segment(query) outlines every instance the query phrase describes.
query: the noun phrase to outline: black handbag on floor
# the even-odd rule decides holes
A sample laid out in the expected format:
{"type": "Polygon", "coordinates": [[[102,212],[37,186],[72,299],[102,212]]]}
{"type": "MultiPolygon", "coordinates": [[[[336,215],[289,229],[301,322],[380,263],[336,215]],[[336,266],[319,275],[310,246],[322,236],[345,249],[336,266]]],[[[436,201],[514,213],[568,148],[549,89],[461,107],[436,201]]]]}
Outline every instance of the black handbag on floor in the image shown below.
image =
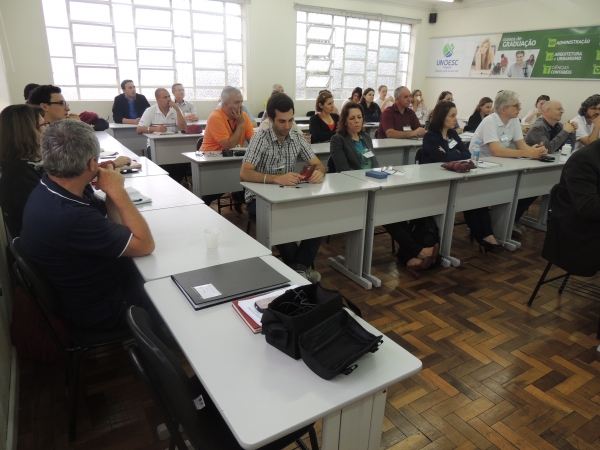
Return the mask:
{"type": "Polygon", "coordinates": [[[304,362],[312,371],[325,380],[329,380],[340,374],[349,375],[357,366],[356,361],[368,352],[375,353],[383,342],[382,335],[376,336],[366,330],[352,317],[345,310],[341,311],[300,335],[299,342],[300,353],[304,362]]]}
{"type": "Polygon", "coordinates": [[[338,291],[328,290],[317,283],[299,287],[295,289],[290,289],[269,304],[262,317],[262,332],[265,336],[268,343],[293,358],[299,360],[301,356],[298,341],[300,335],[342,310],[342,296],[338,291]]]}

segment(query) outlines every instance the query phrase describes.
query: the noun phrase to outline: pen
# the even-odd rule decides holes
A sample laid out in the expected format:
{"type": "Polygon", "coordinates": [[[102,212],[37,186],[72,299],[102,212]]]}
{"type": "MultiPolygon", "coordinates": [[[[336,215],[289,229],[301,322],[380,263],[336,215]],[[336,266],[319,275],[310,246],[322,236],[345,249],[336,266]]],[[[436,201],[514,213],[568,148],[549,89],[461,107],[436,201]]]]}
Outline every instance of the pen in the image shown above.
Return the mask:
{"type": "Polygon", "coordinates": [[[279,185],[280,188],[291,188],[300,189],[300,187],[298,186],[287,186],[279,185]]]}
{"type": "Polygon", "coordinates": [[[138,202],[142,201],[141,197],[140,199],[133,199],[132,202],[138,202]]]}

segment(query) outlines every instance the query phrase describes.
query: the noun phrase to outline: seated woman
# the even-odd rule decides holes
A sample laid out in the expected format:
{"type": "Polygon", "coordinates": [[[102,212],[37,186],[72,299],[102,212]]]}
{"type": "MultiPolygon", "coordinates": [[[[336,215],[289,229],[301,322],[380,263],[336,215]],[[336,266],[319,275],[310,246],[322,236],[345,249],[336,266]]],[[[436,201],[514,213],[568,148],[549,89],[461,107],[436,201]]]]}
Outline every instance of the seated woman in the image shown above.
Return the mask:
{"type": "MultiPolygon", "coordinates": [[[[364,123],[362,107],[357,103],[349,102],[342,109],[341,115],[336,134],[331,138],[330,147],[331,156],[328,165],[328,172],[340,172],[344,171],[375,168],[379,166],[375,156],[370,156],[372,145],[372,140],[363,128],[364,123]]],[[[413,238],[413,234],[419,225],[419,220],[409,222],[401,222],[384,225],[385,229],[399,245],[397,256],[399,260],[405,264],[410,274],[415,278],[419,278],[419,271],[430,267],[437,259],[439,251],[439,244],[435,244],[431,247],[425,248],[413,238]]]]}
{"type": "MultiPolygon", "coordinates": [[[[443,102],[453,102],[453,94],[449,91],[442,91],[438,98],[435,106],[436,106],[443,102]]],[[[433,112],[433,110],[431,110],[428,115],[425,124],[426,131],[429,127],[433,112]]],[[[458,122],[456,122],[455,129],[458,134],[462,134],[463,130],[459,127],[458,122]]]]}
{"type": "Polygon", "coordinates": [[[530,110],[522,121],[522,125],[532,125],[535,121],[543,116],[542,109],[543,105],[548,101],[550,101],[550,97],[546,95],[540,95],[536,100],[535,104],[535,108],[530,110]]]}
{"type": "MultiPolygon", "coordinates": [[[[421,153],[421,164],[462,160],[470,158],[470,152],[454,129],[457,121],[457,110],[454,102],[442,102],[434,108],[429,129],[424,137],[421,153]]],[[[483,255],[487,252],[498,253],[504,250],[504,246],[500,246],[493,235],[491,219],[489,209],[486,207],[462,212],[471,233],[471,238],[475,238],[479,244],[479,248],[483,255]]]]}
{"type": "Polygon", "coordinates": [[[333,112],[334,108],[334,102],[332,94],[328,91],[322,91],[318,96],[316,100],[315,110],[318,112],[309,118],[309,131],[311,135],[311,142],[316,143],[329,142],[332,137],[336,133],[335,129],[339,120],[339,116],[333,112]]]}
{"type": "Polygon", "coordinates": [[[419,120],[424,120],[427,115],[428,115],[429,111],[424,101],[421,90],[416,89],[411,92],[411,102],[409,106],[415,113],[419,120]]]}
{"type": "Polygon", "coordinates": [[[342,105],[342,109],[346,103],[350,102],[359,103],[363,95],[363,91],[361,87],[355,87],[352,91],[351,96],[343,101],[342,105]]]}
{"type": "Polygon", "coordinates": [[[464,128],[464,131],[469,132],[475,132],[475,131],[483,119],[484,118],[489,115],[493,112],[493,100],[488,97],[483,97],[479,102],[475,109],[473,114],[470,117],[467,124],[464,128]]]}
{"type": "Polygon", "coordinates": [[[375,95],[374,93],[374,89],[368,88],[364,91],[361,101],[360,99],[360,104],[362,107],[365,115],[364,120],[366,122],[379,122],[381,115],[381,110],[378,104],[374,100],[375,95]]]}
{"type": "MultiPolygon", "coordinates": [[[[42,134],[50,123],[44,120],[44,110],[37,106],[25,104],[18,104],[5,107],[0,114],[0,206],[3,212],[5,221],[12,238],[19,237],[22,227],[22,220],[24,209],[30,194],[39,183],[44,172],[41,158],[40,145],[42,134]]],[[[130,163],[130,159],[126,157],[120,157],[113,161],[102,163],[103,168],[108,164],[120,166],[130,163]]]]}

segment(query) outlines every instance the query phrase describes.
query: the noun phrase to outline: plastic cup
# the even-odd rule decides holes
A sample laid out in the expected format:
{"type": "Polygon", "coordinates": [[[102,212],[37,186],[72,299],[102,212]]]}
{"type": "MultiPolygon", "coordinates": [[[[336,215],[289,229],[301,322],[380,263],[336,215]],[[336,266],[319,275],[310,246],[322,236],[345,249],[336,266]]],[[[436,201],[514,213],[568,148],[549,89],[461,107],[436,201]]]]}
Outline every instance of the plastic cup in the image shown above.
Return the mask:
{"type": "Polygon", "coordinates": [[[217,248],[218,244],[218,239],[220,231],[220,228],[208,228],[204,230],[204,235],[206,242],[207,248],[217,248]]]}

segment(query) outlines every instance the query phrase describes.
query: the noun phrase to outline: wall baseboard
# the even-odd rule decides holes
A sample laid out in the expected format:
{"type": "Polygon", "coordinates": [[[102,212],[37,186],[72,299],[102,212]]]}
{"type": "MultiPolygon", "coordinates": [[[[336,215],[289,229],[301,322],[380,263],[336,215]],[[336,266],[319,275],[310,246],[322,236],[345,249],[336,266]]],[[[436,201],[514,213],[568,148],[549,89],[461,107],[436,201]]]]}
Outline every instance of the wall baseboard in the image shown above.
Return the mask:
{"type": "Polygon", "coordinates": [[[8,422],[7,431],[6,450],[17,450],[18,434],[18,413],[19,391],[19,381],[18,358],[16,349],[13,345],[12,350],[11,373],[9,397],[8,422]]]}

